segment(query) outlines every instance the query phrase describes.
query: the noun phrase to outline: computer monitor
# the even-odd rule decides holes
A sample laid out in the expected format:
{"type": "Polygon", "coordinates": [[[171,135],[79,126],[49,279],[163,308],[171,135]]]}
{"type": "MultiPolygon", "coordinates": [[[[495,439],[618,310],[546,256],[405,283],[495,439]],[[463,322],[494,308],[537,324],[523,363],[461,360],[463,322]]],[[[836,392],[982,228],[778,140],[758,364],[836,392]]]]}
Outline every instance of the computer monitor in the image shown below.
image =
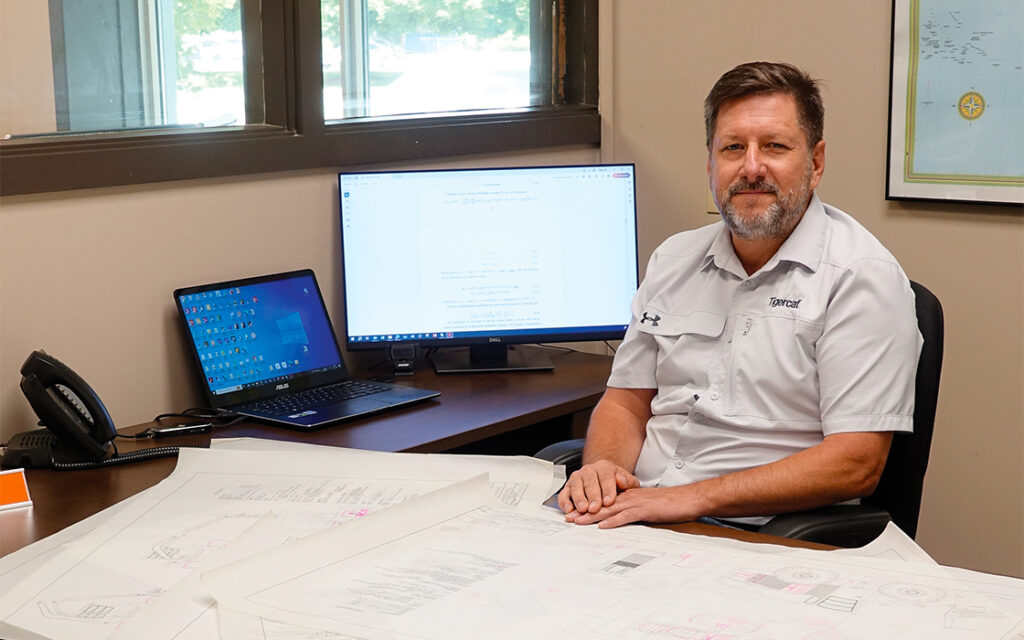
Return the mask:
{"type": "Polygon", "coordinates": [[[386,349],[389,354],[413,351],[412,347],[432,349],[430,358],[438,372],[551,368],[538,349],[507,349],[507,345],[621,339],[630,320],[630,304],[638,283],[635,171],[633,164],[599,165],[341,173],[339,179],[346,345],[349,350],[386,349]]]}

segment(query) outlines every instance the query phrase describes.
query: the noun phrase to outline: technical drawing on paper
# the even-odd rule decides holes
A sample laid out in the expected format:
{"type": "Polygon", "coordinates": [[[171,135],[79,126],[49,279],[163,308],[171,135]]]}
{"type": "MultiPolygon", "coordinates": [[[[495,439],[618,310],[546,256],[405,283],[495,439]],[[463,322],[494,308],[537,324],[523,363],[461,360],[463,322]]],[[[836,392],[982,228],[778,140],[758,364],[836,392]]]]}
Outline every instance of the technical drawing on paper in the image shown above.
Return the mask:
{"type": "Polygon", "coordinates": [[[105,625],[117,625],[130,618],[153,599],[159,597],[164,591],[155,590],[148,593],[64,598],[59,600],[37,601],[37,605],[41,614],[46,618],[105,625]]]}
{"type": "Polygon", "coordinates": [[[242,513],[222,516],[181,531],[162,540],[154,546],[150,559],[160,559],[189,570],[202,567],[209,556],[218,551],[262,515],[257,513],[242,513]]]}
{"type": "Polygon", "coordinates": [[[627,576],[640,566],[649,561],[655,559],[655,556],[639,553],[633,553],[614,561],[598,569],[599,572],[614,575],[627,576]]]}
{"type": "Polygon", "coordinates": [[[801,566],[785,566],[770,573],[750,572],[742,572],[732,575],[733,579],[786,594],[802,597],[805,604],[813,605],[836,612],[853,612],[860,601],[860,592],[835,593],[842,588],[853,586],[849,582],[841,580],[836,572],[826,569],[801,566]]]}

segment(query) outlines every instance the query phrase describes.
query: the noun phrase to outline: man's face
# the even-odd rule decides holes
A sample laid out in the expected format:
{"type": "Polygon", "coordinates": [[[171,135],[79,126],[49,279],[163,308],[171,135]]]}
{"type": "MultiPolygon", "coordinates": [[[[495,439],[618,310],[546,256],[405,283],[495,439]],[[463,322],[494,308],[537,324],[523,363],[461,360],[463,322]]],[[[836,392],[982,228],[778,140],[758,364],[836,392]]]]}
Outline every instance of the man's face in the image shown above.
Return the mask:
{"type": "Polygon", "coordinates": [[[824,170],[824,141],[820,141],[809,150],[806,136],[799,124],[796,101],[790,94],[774,93],[747,97],[728,102],[720,108],[713,137],[708,152],[708,175],[713,196],[727,226],[734,235],[747,239],[787,237],[799,221],[824,170]]]}

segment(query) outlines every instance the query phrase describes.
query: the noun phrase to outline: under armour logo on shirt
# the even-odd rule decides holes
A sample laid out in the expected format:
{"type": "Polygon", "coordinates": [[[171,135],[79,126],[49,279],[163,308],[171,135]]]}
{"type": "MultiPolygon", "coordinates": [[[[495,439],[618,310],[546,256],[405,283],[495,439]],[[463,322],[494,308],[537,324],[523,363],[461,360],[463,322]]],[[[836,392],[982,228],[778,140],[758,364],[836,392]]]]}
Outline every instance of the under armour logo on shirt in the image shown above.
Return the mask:
{"type": "Polygon", "coordinates": [[[654,317],[649,316],[647,312],[644,312],[641,319],[640,323],[643,324],[650,321],[652,326],[657,327],[660,320],[660,316],[658,315],[652,316],[654,317]]]}

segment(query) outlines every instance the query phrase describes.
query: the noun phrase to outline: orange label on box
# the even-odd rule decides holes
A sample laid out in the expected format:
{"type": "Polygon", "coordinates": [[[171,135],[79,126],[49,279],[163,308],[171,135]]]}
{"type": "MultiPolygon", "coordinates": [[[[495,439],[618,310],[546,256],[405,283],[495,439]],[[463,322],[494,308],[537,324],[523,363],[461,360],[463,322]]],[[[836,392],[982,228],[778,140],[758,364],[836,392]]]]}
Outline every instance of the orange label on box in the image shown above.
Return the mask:
{"type": "Polygon", "coordinates": [[[0,471],[0,510],[31,505],[27,484],[23,469],[16,469],[7,471],[0,471]]]}

